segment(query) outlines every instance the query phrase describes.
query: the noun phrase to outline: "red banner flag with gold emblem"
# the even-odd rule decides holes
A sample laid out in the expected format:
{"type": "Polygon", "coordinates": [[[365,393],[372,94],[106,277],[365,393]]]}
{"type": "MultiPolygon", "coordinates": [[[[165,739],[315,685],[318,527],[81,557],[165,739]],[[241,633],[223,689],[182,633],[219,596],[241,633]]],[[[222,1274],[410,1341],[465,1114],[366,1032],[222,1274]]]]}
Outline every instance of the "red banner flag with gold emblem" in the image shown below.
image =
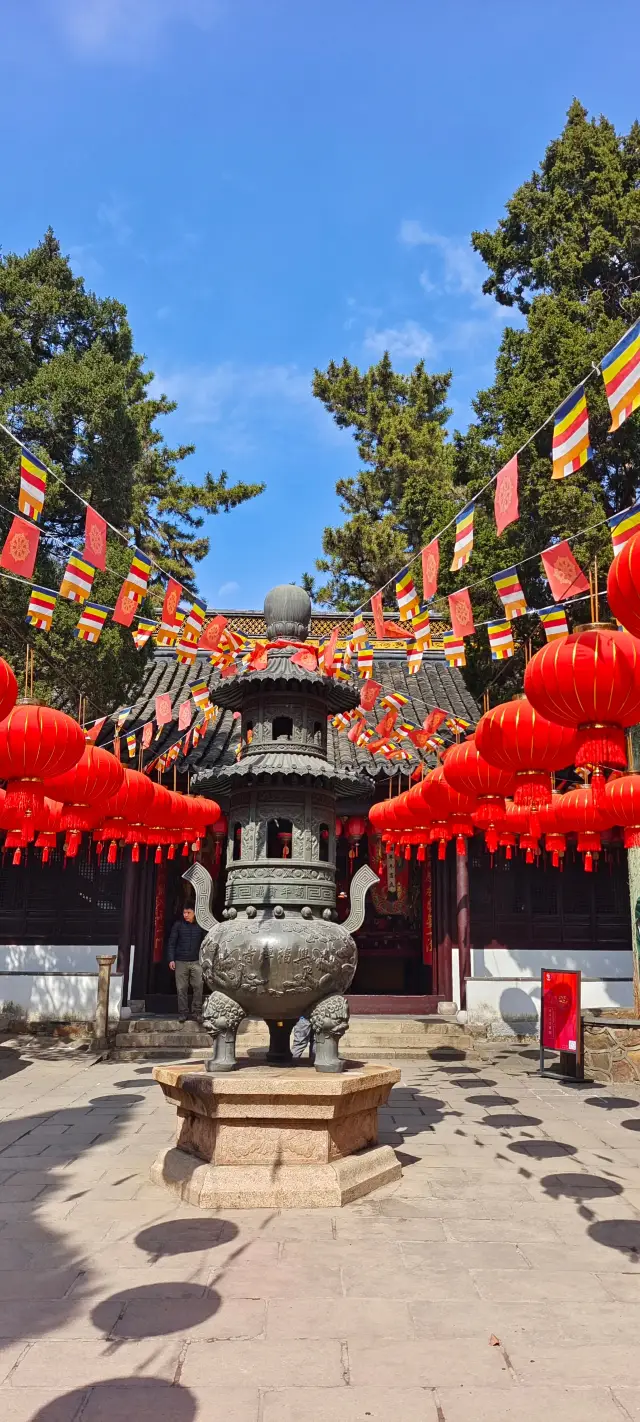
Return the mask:
{"type": "Polygon", "coordinates": [[[558,603],[589,590],[589,584],[574,556],[568,541],[565,540],[540,553],[545,574],[553,596],[558,603]]]}
{"type": "Polygon", "coordinates": [[[453,632],[458,636],[464,638],[472,635],[475,631],[472,607],[468,588],[464,588],[448,596],[448,600],[453,632]]]}
{"type": "Polygon", "coordinates": [[[85,527],[85,540],[83,554],[83,558],[90,563],[97,569],[104,572],[106,568],[107,528],[106,521],[89,505],[86,512],[85,527]]]}
{"type": "Polygon", "coordinates": [[[422,551],[423,600],[428,601],[435,597],[437,589],[439,566],[439,542],[437,538],[429,543],[422,551]]]}
{"type": "Polygon", "coordinates": [[[374,622],[375,635],[378,640],[384,640],[385,636],[385,625],[382,604],[382,595],[379,591],[371,599],[371,606],[374,622]]]}
{"type": "Polygon", "coordinates": [[[518,489],[518,466],[517,455],[514,455],[510,461],[501,469],[497,476],[494,503],[494,509],[497,532],[500,536],[504,529],[519,518],[518,489]]]}
{"type": "Polygon", "coordinates": [[[15,515],[0,555],[0,566],[27,579],[32,577],[38,549],[40,530],[33,524],[28,522],[15,515]]]}
{"type": "Polygon", "coordinates": [[[116,623],[129,628],[139,608],[141,599],[135,596],[128,590],[126,582],[121,588],[112,616],[112,620],[116,623]]]}

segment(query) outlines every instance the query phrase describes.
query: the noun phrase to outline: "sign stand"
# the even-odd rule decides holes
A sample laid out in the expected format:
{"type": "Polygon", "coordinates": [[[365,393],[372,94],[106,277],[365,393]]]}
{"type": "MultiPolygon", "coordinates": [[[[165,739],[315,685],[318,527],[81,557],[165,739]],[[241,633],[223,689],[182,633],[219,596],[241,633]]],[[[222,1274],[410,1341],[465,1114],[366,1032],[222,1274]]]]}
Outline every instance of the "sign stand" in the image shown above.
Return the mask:
{"type": "Polygon", "coordinates": [[[565,1079],[584,1080],[584,1073],[581,1010],[581,971],[565,971],[543,970],[541,976],[540,1017],[540,1075],[565,1079]],[[545,1070],[545,1050],[558,1052],[560,1058],[557,1070],[545,1070]]]}

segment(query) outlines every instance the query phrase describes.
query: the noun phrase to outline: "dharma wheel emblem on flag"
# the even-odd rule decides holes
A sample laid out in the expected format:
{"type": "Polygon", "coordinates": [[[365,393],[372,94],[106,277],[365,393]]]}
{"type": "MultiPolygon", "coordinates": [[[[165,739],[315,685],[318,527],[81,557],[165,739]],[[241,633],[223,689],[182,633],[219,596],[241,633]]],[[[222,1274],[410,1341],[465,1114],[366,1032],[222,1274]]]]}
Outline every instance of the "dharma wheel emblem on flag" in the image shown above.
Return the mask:
{"type": "Polygon", "coordinates": [[[432,582],[437,578],[438,566],[433,552],[427,552],[425,558],[425,571],[427,579],[430,584],[432,582]]]}
{"type": "Polygon", "coordinates": [[[499,510],[504,513],[508,511],[511,505],[515,490],[515,477],[513,471],[506,471],[503,475],[502,479],[497,490],[497,502],[499,510]]]}
{"type": "Polygon", "coordinates": [[[462,600],[456,607],[456,618],[459,624],[463,626],[468,625],[471,620],[471,614],[469,606],[462,600]]]}
{"type": "Polygon", "coordinates": [[[97,555],[101,555],[104,549],[104,540],[102,530],[94,524],[92,524],[89,531],[88,540],[92,551],[97,555]]]}
{"type": "Polygon", "coordinates": [[[121,603],[121,610],[126,616],[135,612],[139,604],[139,600],[131,595],[123,596],[121,603]]]}
{"type": "Polygon", "coordinates": [[[570,586],[574,584],[576,580],[576,576],[575,563],[569,558],[560,557],[554,564],[554,573],[558,581],[563,584],[570,586]]]}
{"type": "Polygon", "coordinates": [[[166,612],[172,616],[176,610],[178,602],[178,595],[177,590],[172,589],[167,595],[166,612]]]}
{"type": "Polygon", "coordinates": [[[25,534],[18,530],[12,538],[9,547],[9,552],[14,562],[19,563],[26,561],[29,557],[31,551],[29,542],[25,534]]]}

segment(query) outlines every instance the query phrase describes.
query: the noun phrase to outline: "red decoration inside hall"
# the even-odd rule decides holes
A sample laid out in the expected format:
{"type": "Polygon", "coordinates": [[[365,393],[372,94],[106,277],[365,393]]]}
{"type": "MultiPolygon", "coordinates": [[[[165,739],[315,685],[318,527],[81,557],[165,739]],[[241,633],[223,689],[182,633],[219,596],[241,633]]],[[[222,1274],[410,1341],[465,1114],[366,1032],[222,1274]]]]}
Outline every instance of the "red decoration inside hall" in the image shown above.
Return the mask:
{"type": "Polygon", "coordinates": [[[552,794],[551,772],[573,764],[578,736],[575,729],[549,720],[533,707],[524,696],[492,708],[482,716],[475,730],[475,742],[482,757],[496,767],[515,776],[514,803],[537,811],[551,802],[552,794]]]}
{"type": "Polygon", "coordinates": [[[619,553],[615,557],[610,565],[607,582],[607,599],[612,615],[632,634],[640,639],[640,531],[627,539],[619,553]]]}
{"type": "Polygon", "coordinates": [[[63,773],[71,768],[81,757],[85,746],[85,738],[81,727],[74,719],[62,712],[38,704],[25,703],[15,707],[0,724],[0,778],[7,781],[6,809],[28,817],[42,809],[44,796],[43,783],[45,778],[63,773]]]}
{"type": "Polygon", "coordinates": [[[577,730],[575,763],[578,768],[626,767],[625,728],[640,721],[640,643],[628,633],[603,624],[595,624],[547,644],[533,656],[525,671],[524,688],[528,700],[541,715],[577,730]]]}

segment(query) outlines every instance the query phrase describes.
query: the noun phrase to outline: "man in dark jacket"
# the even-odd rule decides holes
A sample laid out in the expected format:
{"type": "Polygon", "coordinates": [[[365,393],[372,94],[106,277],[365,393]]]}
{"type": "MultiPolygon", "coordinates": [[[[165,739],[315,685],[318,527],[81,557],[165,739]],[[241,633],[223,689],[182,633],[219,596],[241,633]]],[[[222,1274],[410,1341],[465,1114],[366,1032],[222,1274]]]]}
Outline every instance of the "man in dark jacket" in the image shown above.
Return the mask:
{"type": "Polygon", "coordinates": [[[202,1009],[203,983],[199,955],[204,932],[196,922],[193,907],[184,907],[181,920],[174,922],[169,936],[168,945],[169,969],[175,972],[178,1001],[179,1022],[184,1023],[189,1015],[189,986],[192,991],[192,1016],[197,1021],[201,1021],[202,1009]]]}

